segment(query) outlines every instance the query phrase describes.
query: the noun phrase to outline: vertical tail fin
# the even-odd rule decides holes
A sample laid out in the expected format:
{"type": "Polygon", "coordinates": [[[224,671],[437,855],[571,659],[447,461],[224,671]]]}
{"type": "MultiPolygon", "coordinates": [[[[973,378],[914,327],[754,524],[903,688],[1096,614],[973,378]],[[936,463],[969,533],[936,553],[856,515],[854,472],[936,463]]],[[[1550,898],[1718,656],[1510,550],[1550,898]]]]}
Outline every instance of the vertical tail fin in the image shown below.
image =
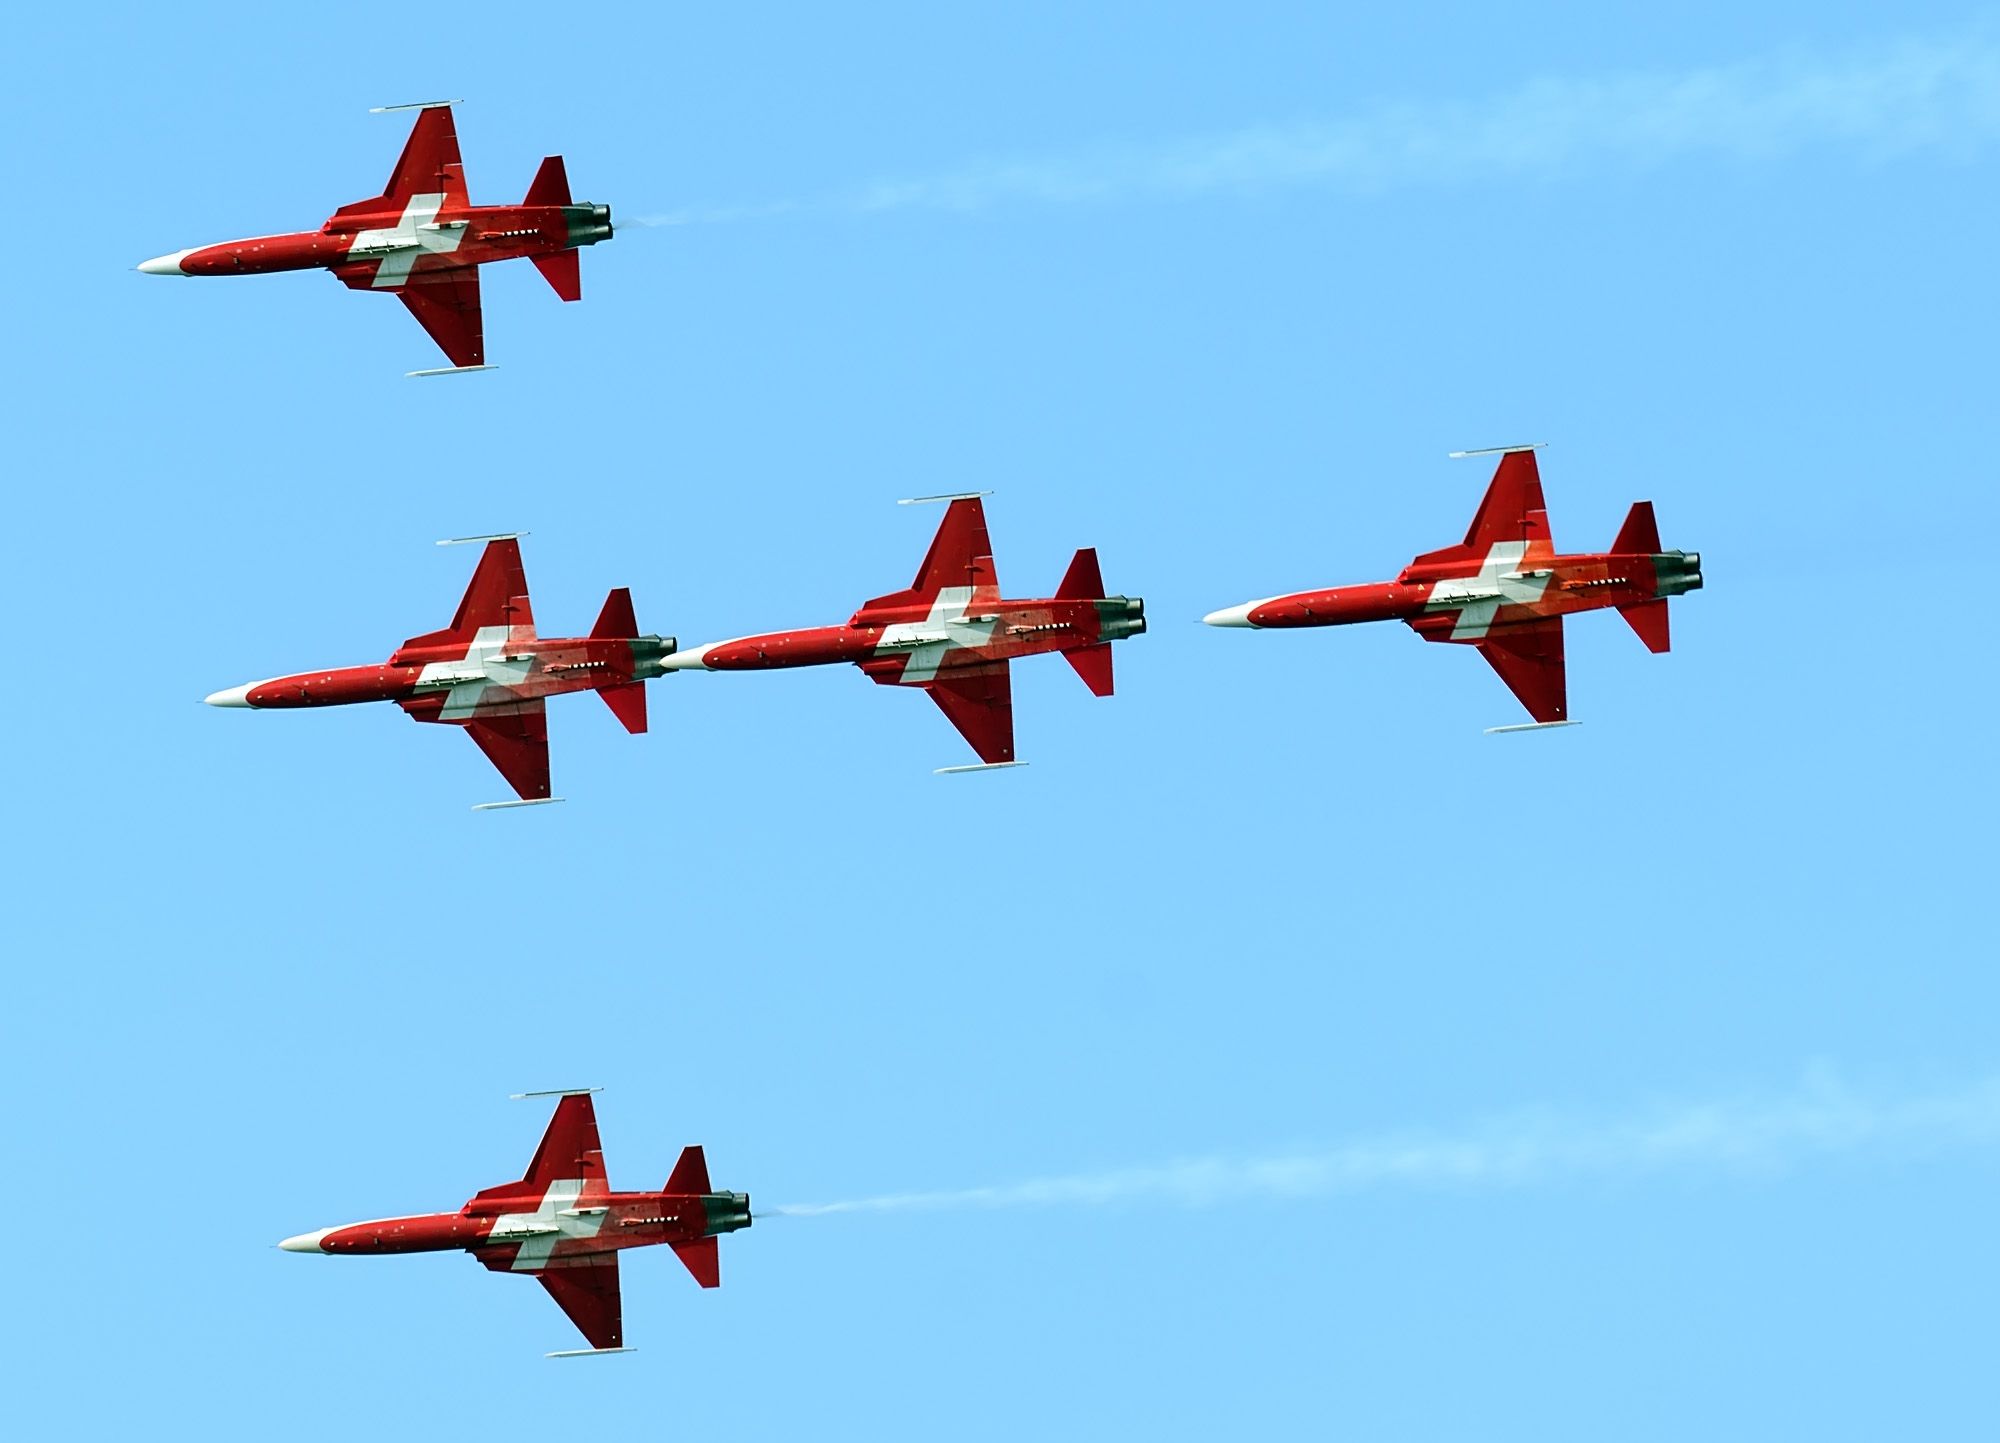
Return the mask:
{"type": "Polygon", "coordinates": [[[523,206],[534,207],[545,206],[558,207],[570,204],[571,195],[562,156],[551,156],[544,159],[523,201],[523,206]]]}
{"type": "Polygon", "coordinates": [[[1113,695],[1113,668],[1111,643],[1100,642],[1092,645],[1066,651],[1062,654],[1093,694],[1099,697],[1107,697],[1113,695]]]}
{"type": "Polygon", "coordinates": [[[531,261],[564,302],[581,301],[580,253],[573,248],[556,252],[533,255],[531,261]]]}
{"type": "Polygon", "coordinates": [[[685,1147],[663,1190],[667,1194],[677,1196],[703,1195],[712,1191],[703,1148],[697,1145],[685,1147]]]}
{"type": "Polygon", "coordinates": [[[1666,597],[1656,597],[1646,601],[1618,608],[1620,613],[1651,652],[1658,654],[1670,651],[1670,639],[1668,601],[1666,597]]]}
{"type": "Polygon", "coordinates": [[[1648,501],[1640,501],[1633,504],[1610,550],[1611,554],[1622,555],[1642,554],[1647,555],[1659,553],[1662,549],[1652,503],[1648,501]]]}
{"type": "Polygon", "coordinates": [[[629,733],[637,735],[647,732],[648,722],[645,680],[639,680],[612,686],[600,688],[596,692],[629,733]]]}
{"type": "Polygon", "coordinates": [[[710,1236],[695,1241],[671,1244],[676,1254],[703,1288],[716,1288],[720,1286],[719,1269],[719,1249],[716,1237],[710,1236]]]}
{"type": "Polygon", "coordinates": [[[591,639],[629,639],[639,636],[635,612],[628,587],[610,591],[590,634],[591,639]]]}
{"type": "Polygon", "coordinates": [[[1106,596],[1095,548],[1078,549],[1055,594],[1055,599],[1096,600],[1106,596]]]}

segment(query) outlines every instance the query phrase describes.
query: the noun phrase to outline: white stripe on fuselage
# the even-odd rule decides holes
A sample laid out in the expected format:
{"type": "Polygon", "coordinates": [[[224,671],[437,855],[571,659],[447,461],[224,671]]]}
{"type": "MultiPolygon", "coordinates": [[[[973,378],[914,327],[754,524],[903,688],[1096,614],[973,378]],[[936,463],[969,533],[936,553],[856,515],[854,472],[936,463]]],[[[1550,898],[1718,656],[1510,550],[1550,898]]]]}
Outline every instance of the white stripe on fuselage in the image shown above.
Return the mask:
{"type": "Polygon", "coordinates": [[[1524,573],[1518,569],[1530,546],[1527,542],[1494,543],[1476,576],[1437,581],[1425,603],[1425,611],[1459,610],[1451,635],[1453,640],[1476,640],[1484,637],[1502,605],[1529,605],[1541,599],[1552,577],[1546,572],[1540,575],[1524,573]]]}
{"type": "Polygon", "coordinates": [[[504,626],[479,627],[463,659],[425,664],[415,684],[420,691],[444,687],[451,688],[441,718],[450,720],[472,716],[488,687],[513,688],[524,682],[534,666],[533,657],[511,657],[508,650],[515,640],[512,628],[504,626]]]}
{"type": "Polygon", "coordinates": [[[975,593],[975,587],[942,587],[925,622],[898,623],[885,627],[877,651],[909,648],[909,658],[897,684],[923,684],[934,679],[948,650],[980,647],[989,643],[999,619],[964,620],[975,593]]]}
{"type": "Polygon", "coordinates": [[[465,227],[457,222],[444,226],[432,225],[445,197],[442,192],[412,195],[396,227],[357,231],[348,253],[351,259],[365,259],[378,254],[383,257],[371,285],[375,288],[396,288],[404,285],[420,255],[428,253],[449,253],[457,249],[465,236],[465,227]]]}
{"type": "Polygon", "coordinates": [[[568,1239],[588,1239],[597,1236],[609,1214],[599,1211],[577,1216],[572,1210],[586,1184],[584,1179],[553,1180],[535,1212],[499,1215],[487,1240],[494,1243],[512,1241],[508,1234],[524,1234],[511,1270],[539,1271],[546,1263],[558,1242],[568,1239]]]}

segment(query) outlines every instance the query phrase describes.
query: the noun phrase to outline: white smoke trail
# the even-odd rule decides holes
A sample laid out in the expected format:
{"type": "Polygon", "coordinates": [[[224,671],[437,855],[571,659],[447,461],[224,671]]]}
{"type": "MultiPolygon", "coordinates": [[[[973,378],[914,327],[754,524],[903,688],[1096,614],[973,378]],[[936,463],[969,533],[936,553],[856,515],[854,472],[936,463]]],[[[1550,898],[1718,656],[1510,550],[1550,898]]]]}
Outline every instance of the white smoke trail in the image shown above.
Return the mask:
{"type": "Polygon", "coordinates": [[[1400,185],[1475,182],[1549,176],[1592,165],[1630,170],[1697,154],[1744,162],[1770,161],[1813,147],[1837,148],[1874,162],[1920,151],[1966,159],[2000,139],[2000,47],[1986,26],[1951,35],[1905,38],[1834,56],[1795,50],[1755,60],[1675,72],[1637,72],[1598,78],[1545,78],[1481,101],[1397,102],[1331,122],[1259,126],[1162,145],[1113,146],[1066,156],[975,163],[931,177],[884,180],[823,200],[690,208],[636,220],[642,226],[718,223],[804,212],[977,211],[1005,204],[1068,204],[1141,198],[1184,199],[1220,192],[1250,193],[1315,185],[1369,192],[1400,185]]]}
{"type": "Polygon", "coordinates": [[[1313,1199],[1391,1187],[1512,1188],[1582,1179],[1621,1180],[1666,1173],[1776,1173],[1817,1158],[1878,1152],[1985,1146],[2000,1141],[2000,1076],[1957,1091],[1904,1099],[1868,1099],[1824,1072],[1789,1096],[1660,1109],[1622,1121],[1597,1123],[1540,1112],[1506,1117],[1457,1137],[1413,1134],[1251,1159],[1209,1156],[1150,1166],[947,1191],[913,1192],[771,1209],[779,1215],[1158,1202],[1198,1208],[1256,1193],[1268,1198],[1313,1199]]]}

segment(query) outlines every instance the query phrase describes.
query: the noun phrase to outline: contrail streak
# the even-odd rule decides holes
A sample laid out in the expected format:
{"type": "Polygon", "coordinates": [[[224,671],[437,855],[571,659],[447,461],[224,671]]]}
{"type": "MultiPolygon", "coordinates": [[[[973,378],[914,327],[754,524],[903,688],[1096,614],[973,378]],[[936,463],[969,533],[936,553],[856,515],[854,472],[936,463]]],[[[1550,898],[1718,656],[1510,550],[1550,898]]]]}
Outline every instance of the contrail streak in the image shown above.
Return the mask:
{"type": "Polygon", "coordinates": [[[1821,1072],[1791,1095],[1656,1110],[1621,1121],[1595,1123],[1542,1111],[1503,1118],[1456,1137],[1418,1134],[1357,1141],[1328,1149],[1293,1151],[1261,1158],[1200,1157],[1147,1166],[946,1191],[896,1193],[849,1200],[772,1208],[779,1215],[808,1216],[828,1213],[1165,1203],[1197,1209],[1256,1193],[1268,1198],[1314,1199],[1388,1188],[1513,1188],[1583,1179],[1626,1180],[1658,1174],[1777,1173],[1814,1159],[1879,1152],[1978,1147],[2000,1142],[2000,1076],[1959,1091],[1905,1099],[1868,1099],[1821,1072]]]}
{"type": "Polygon", "coordinates": [[[1673,72],[1633,72],[1597,78],[1544,78],[1481,100],[1390,103],[1328,122],[1262,125],[1165,144],[1109,146],[1063,156],[977,162],[928,177],[886,179],[814,201],[688,208],[636,220],[642,226],[721,223],[807,212],[977,211],[1004,205],[1059,205],[1254,193],[1313,186],[1368,192],[1416,184],[1471,183],[1553,176],[1591,166],[1629,171],[1699,154],[1741,162],[1769,162],[1814,147],[1839,149],[1873,163],[1921,151],[1965,160],[2000,139],[2000,45],[1984,25],[1952,35],[1910,37],[1836,54],[1792,50],[1756,60],[1673,72]]]}

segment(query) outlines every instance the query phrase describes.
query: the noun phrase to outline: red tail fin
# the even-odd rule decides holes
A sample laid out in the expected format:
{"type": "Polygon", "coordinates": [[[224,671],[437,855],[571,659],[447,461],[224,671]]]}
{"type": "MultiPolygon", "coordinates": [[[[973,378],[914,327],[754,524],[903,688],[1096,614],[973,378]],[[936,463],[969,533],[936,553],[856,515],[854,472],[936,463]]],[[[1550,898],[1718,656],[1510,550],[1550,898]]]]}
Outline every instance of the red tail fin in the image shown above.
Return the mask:
{"type": "Polygon", "coordinates": [[[590,634],[591,639],[630,639],[638,636],[635,612],[628,587],[610,591],[590,634]]]}
{"type": "Polygon", "coordinates": [[[1055,599],[1097,600],[1106,596],[1102,579],[1097,554],[1094,548],[1084,548],[1077,551],[1055,595],[1055,599]]]}
{"type": "Polygon", "coordinates": [[[547,206],[551,207],[568,205],[572,199],[562,156],[551,156],[544,159],[523,201],[523,205],[528,207],[547,206]]]}
{"type": "Polygon", "coordinates": [[[1652,653],[1667,653],[1670,649],[1670,638],[1668,600],[1664,597],[1657,597],[1646,601],[1619,608],[1620,613],[1652,653]]]}
{"type": "Polygon", "coordinates": [[[663,1190],[666,1194],[678,1196],[702,1195],[712,1191],[703,1148],[699,1146],[689,1146],[684,1149],[663,1190]]]}
{"type": "Polygon", "coordinates": [[[532,262],[562,300],[568,302],[581,300],[581,282],[579,252],[574,249],[531,256],[532,262]]]}
{"type": "Polygon", "coordinates": [[[716,1288],[720,1286],[719,1269],[719,1250],[716,1237],[710,1236],[696,1241],[670,1244],[702,1288],[716,1288]]]}
{"type": "Polygon", "coordinates": [[[1641,501],[1633,504],[1619,532],[1610,549],[1612,554],[1658,554],[1662,548],[1651,501],[1641,501]]]}
{"type": "Polygon", "coordinates": [[[1096,644],[1063,652],[1064,656],[1094,695],[1104,698],[1113,694],[1113,668],[1111,643],[1101,642],[1096,644]]]}
{"type": "Polygon", "coordinates": [[[600,688],[597,693],[629,733],[644,734],[647,730],[647,710],[645,681],[639,680],[613,686],[600,688]]]}

